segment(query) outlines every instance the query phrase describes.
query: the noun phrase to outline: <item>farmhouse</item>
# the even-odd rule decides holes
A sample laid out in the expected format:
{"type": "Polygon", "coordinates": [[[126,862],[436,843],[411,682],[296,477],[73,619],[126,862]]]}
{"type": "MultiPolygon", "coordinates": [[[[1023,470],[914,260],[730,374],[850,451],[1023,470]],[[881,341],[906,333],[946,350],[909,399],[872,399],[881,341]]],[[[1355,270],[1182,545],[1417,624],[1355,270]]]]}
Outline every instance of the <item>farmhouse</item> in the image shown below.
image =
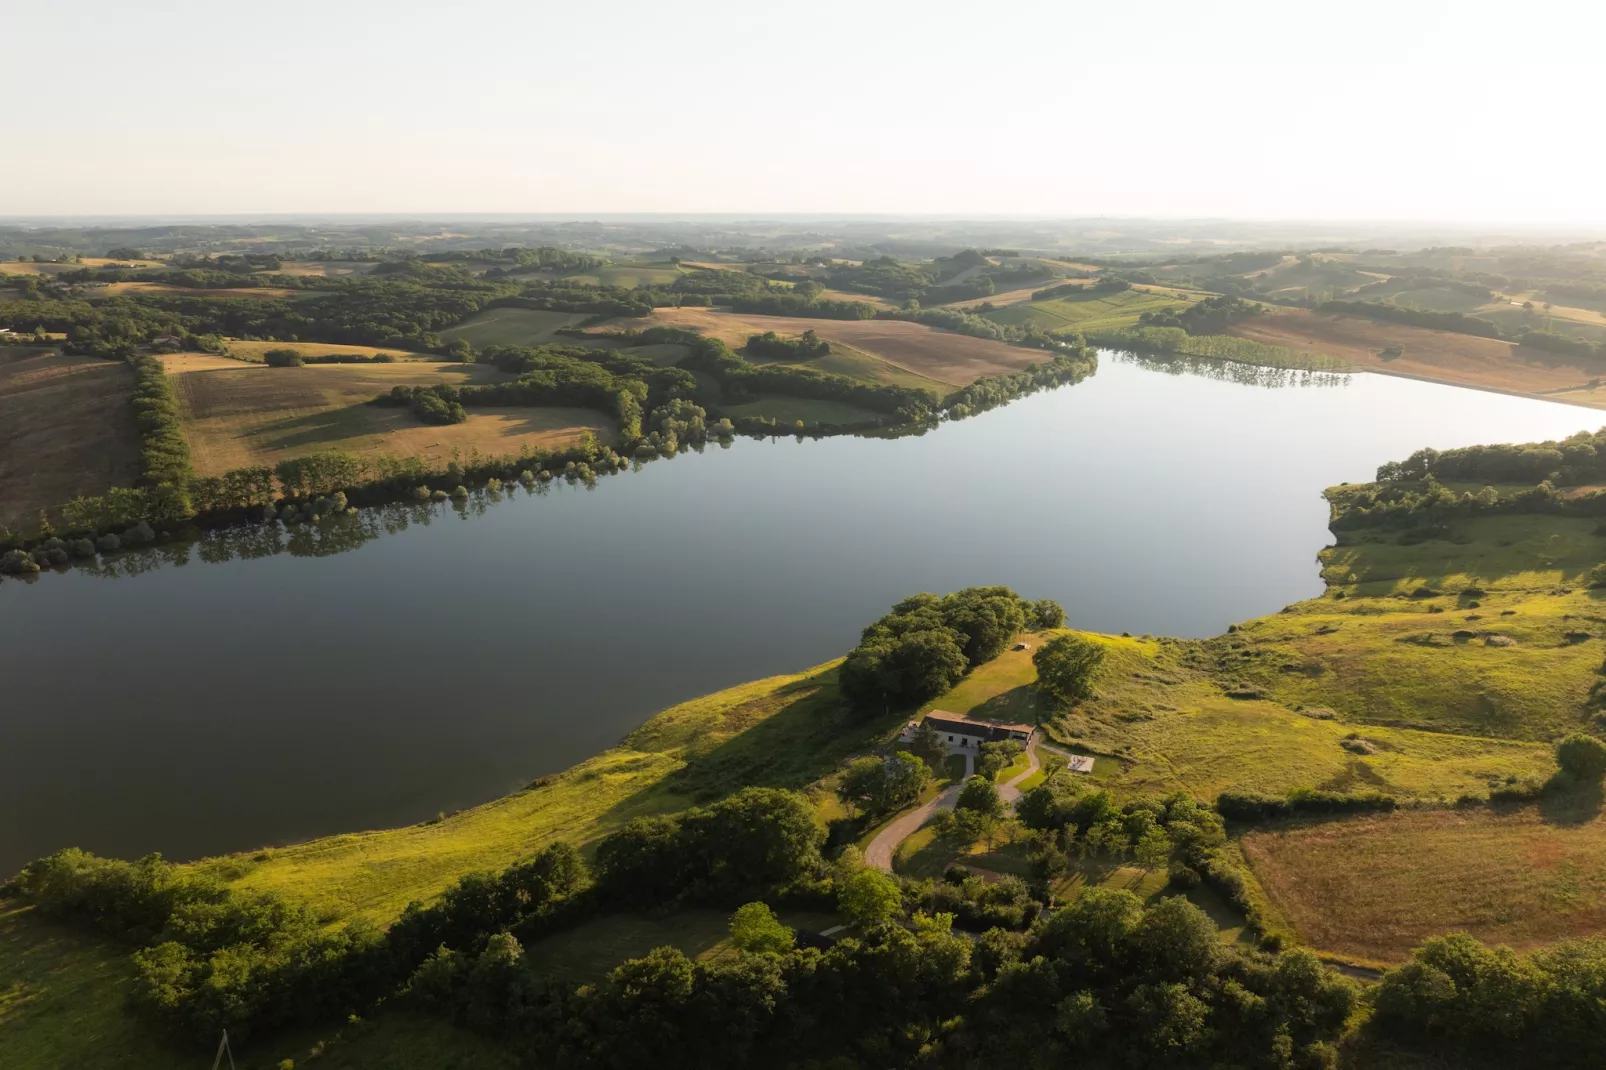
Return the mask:
{"type": "MultiPolygon", "coordinates": [[[[983,743],[1010,740],[1015,740],[1024,743],[1032,738],[1035,728],[1025,724],[1008,724],[978,721],[943,711],[935,710],[927,714],[925,722],[942,735],[949,744],[962,747],[975,747],[983,743]]],[[[906,730],[906,734],[911,734],[918,724],[912,721],[906,730]]]]}

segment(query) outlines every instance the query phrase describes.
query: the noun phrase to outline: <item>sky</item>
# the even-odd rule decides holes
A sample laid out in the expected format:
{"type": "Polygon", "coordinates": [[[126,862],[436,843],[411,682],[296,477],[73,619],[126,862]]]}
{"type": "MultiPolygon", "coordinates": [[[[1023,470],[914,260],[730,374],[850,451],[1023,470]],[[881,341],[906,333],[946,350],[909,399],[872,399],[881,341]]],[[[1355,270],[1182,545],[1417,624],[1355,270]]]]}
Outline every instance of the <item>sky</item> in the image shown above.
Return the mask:
{"type": "Polygon", "coordinates": [[[0,0],[0,25],[13,91],[0,115],[0,139],[13,161],[0,170],[0,215],[395,213],[808,213],[1486,221],[1606,223],[1605,4],[1535,0],[1519,5],[1419,0],[1308,2],[1015,0],[1006,4],[816,0],[806,3],[495,0],[319,0],[250,5],[164,0],[38,4],[0,0]]]}

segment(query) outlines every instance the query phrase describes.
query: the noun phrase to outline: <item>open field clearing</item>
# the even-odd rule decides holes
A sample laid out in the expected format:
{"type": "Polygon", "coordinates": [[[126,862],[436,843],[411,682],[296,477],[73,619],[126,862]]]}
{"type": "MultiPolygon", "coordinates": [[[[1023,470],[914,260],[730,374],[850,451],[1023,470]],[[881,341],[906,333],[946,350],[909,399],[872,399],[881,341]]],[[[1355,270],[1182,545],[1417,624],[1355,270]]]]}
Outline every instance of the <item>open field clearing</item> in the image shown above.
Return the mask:
{"type": "MultiPolygon", "coordinates": [[[[1036,676],[1029,651],[1011,651],[975,669],[950,692],[923,707],[987,719],[1031,723],[1041,717],[1058,743],[1098,755],[1092,780],[1115,791],[1162,794],[1182,789],[1206,799],[1233,788],[1281,794],[1295,787],[1318,786],[1333,790],[1380,790],[1430,798],[1486,789],[1507,775],[1546,776],[1553,768],[1548,748],[1540,744],[1368,726],[1365,736],[1377,745],[1377,753],[1362,758],[1342,746],[1358,725],[1310,715],[1270,699],[1234,698],[1225,693],[1235,678],[1192,667],[1184,657],[1191,643],[1093,635],[1106,647],[1106,666],[1098,679],[1098,697],[1057,722],[1033,686],[1036,676]]],[[[1053,632],[1026,638],[1035,648],[1053,632]]],[[[1325,678],[1331,687],[1349,687],[1348,680],[1325,678]]],[[[1044,768],[1052,768],[1053,757],[1043,751],[1044,768]]],[[[1535,678],[1543,678],[1543,666],[1534,667],[1535,678]]]]}
{"type": "Polygon", "coordinates": [[[218,288],[214,289],[177,286],[148,282],[116,282],[105,285],[102,293],[111,296],[137,294],[156,294],[198,297],[240,297],[261,299],[284,298],[304,298],[324,296],[321,292],[266,287],[218,288]]]}
{"type": "MultiPolygon", "coordinates": [[[[694,908],[666,916],[620,914],[605,916],[530,945],[526,950],[527,959],[542,975],[569,982],[594,982],[603,978],[612,968],[629,959],[642,957],[659,946],[673,946],[694,960],[706,962],[732,960],[739,954],[729,939],[730,912],[694,908]]],[[[782,909],[776,915],[784,925],[816,932],[842,923],[835,914],[782,909]]]]}
{"type": "Polygon", "coordinates": [[[568,281],[582,284],[631,288],[670,285],[682,274],[678,268],[665,262],[651,264],[635,265],[611,265],[591,272],[562,276],[568,281]]]}
{"type": "Polygon", "coordinates": [[[573,326],[589,318],[589,314],[513,308],[496,308],[483,311],[456,325],[441,332],[442,337],[450,340],[463,338],[477,349],[495,345],[532,346],[557,341],[556,331],[561,328],[573,326]]]}
{"type": "Polygon", "coordinates": [[[265,273],[312,277],[345,277],[368,274],[378,262],[332,261],[281,261],[281,267],[276,271],[265,271],[265,273]]]}
{"type": "Polygon", "coordinates": [[[1522,394],[1542,394],[1577,403],[1606,408],[1606,392],[1579,389],[1599,374],[1565,363],[1565,358],[1494,339],[1377,321],[1362,317],[1328,315],[1304,310],[1282,310],[1232,325],[1228,333],[1267,344],[1306,350],[1338,357],[1359,369],[1522,394]],[[1379,352],[1395,344],[1404,348],[1401,357],[1384,360],[1379,352]]]}
{"type": "Polygon", "coordinates": [[[527,445],[552,449],[573,443],[587,431],[606,438],[616,431],[610,418],[591,410],[570,408],[477,408],[463,424],[424,425],[406,408],[367,404],[396,385],[466,384],[501,381],[511,378],[493,368],[474,365],[405,363],[366,365],[314,365],[292,368],[269,368],[211,356],[184,354],[163,358],[172,376],[197,472],[213,476],[246,465],[265,464],[326,449],[420,457],[443,463],[458,453],[514,454],[527,445]]]}
{"type": "Polygon", "coordinates": [[[293,349],[305,356],[345,355],[366,357],[378,354],[388,354],[402,360],[423,360],[431,362],[438,362],[434,355],[414,353],[406,350],[386,347],[349,345],[314,342],[289,342],[228,339],[226,343],[231,356],[255,362],[263,361],[265,352],[275,349],[293,349]]]}
{"type": "Polygon", "coordinates": [[[126,364],[82,356],[66,356],[54,349],[0,346],[0,526],[14,527],[35,520],[40,509],[56,507],[79,495],[97,495],[112,485],[129,484],[138,475],[140,445],[131,402],[134,386],[133,370],[126,364]]]}
{"type": "Polygon", "coordinates": [[[1477,317],[1492,322],[1508,335],[1517,335],[1528,329],[1548,330],[1556,333],[1585,338],[1591,341],[1606,340],[1606,318],[1590,310],[1553,306],[1548,313],[1540,309],[1533,313],[1503,302],[1476,312],[1477,317]]]}
{"type": "Polygon", "coordinates": [[[1591,798],[1496,809],[1407,811],[1251,832],[1242,837],[1242,849],[1265,891],[1304,941],[1324,952],[1384,963],[1401,962],[1424,937],[1463,930],[1483,940],[1521,948],[1606,932],[1606,821],[1599,812],[1598,788],[1591,798]]]}
{"type": "Polygon", "coordinates": [[[927,379],[958,387],[985,376],[1017,371],[1043,358],[1042,352],[943,331],[920,324],[895,320],[870,320],[848,321],[725,313],[697,308],[657,309],[652,316],[620,323],[630,327],[668,326],[681,327],[724,340],[734,348],[742,347],[750,335],[770,331],[795,336],[811,329],[828,341],[845,345],[927,379]]]}
{"type": "Polygon", "coordinates": [[[853,424],[875,422],[883,419],[882,414],[838,401],[770,394],[757,396],[754,401],[722,406],[721,411],[733,419],[752,417],[768,417],[777,420],[784,429],[799,420],[806,425],[825,424],[853,424]]]}
{"type": "Polygon", "coordinates": [[[1115,293],[1088,292],[1057,299],[1009,306],[987,314],[988,319],[1011,326],[1035,325],[1050,332],[1077,330],[1087,331],[1119,328],[1136,324],[1142,312],[1181,308],[1190,300],[1179,293],[1152,293],[1133,289],[1115,293]]]}

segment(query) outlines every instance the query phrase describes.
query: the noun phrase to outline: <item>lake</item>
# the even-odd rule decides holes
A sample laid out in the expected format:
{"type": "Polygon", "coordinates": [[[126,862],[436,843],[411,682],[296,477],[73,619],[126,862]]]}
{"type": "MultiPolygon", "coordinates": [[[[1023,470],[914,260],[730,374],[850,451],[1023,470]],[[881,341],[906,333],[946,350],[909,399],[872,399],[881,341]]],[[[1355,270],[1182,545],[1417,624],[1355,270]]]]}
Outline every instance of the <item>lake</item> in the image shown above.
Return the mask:
{"type": "Polygon", "coordinates": [[[107,576],[80,569],[0,584],[0,640],[6,684],[0,717],[0,877],[34,857],[69,844],[124,857],[155,850],[179,859],[413,821],[484,801],[606,748],[661,707],[742,681],[805,668],[847,652],[863,627],[906,594],[1005,583],[1026,596],[1059,599],[1074,627],[1201,637],[1321,592],[1315,553],[1330,541],[1323,487],[1370,479],[1378,465],[1423,447],[1557,438],[1606,423],[1606,413],[1380,375],[1312,380],[1228,366],[1227,378],[1182,374],[1106,353],[1096,376],[915,438],[738,441],[599,481],[459,508],[445,504],[372,511],[323,533],[255,534],[126,557],[107,576]]]}

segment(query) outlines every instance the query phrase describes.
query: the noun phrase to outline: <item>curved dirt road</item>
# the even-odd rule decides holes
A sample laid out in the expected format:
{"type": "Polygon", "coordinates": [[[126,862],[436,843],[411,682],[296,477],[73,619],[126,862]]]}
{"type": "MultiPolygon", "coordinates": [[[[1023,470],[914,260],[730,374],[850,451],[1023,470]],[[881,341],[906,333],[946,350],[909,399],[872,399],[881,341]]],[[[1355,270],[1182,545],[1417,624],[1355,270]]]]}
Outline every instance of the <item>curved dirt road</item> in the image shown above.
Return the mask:
{"type": "MultiPolygon", "coordinates": [[[[944,790],[934,799],[891,822],[876,835],[865,851],[865,864],[888,873],[893,872],[893,856],[897,846],[918,830],[939,810],[952,809],[963,786],[963,780],[944,790]]],[[[1040,769],[1035,738],[1026,750],[1029,760],[1028,768],[999,787],[999,795],[1006,805],[1012,804],[1021,794],[1017,785],[1040,769]]],[[[966,780],[974,772],[974,761],[972,753],[964,751],[966,759],[966,780]]]]}

